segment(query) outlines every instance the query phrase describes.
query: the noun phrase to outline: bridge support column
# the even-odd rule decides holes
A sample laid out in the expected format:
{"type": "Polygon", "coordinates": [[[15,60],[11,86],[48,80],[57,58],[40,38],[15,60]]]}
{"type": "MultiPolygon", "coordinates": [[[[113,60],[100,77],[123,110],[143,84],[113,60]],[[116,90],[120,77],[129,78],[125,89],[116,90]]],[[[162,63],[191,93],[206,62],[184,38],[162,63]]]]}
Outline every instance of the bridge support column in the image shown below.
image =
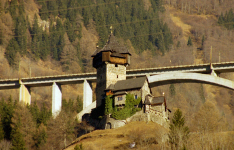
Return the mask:
{"type": "Polygon", "coordinates": [[[92,105],[92,96],[93,98],[92,93],[92,88],[91,83],[86,80],[84,80],[83,89],[83,109],[84,109],[90,105],[91,103],[92,105]]]}
{"type": "Polygon", "coordinates": [[[62,103],[62,92],[61,85],[58,84],[54,82],[52,86],[52,113],[55,118],[59,113],[61,111],[62,103]]]}
{"type": "Polygon", "coordinates": [[[210,64],[211,73],[210,74],[216,77],[218,77],[217,73],[216,73],[212,64],[210,64]]]}
{"type": "Polygon", "coordinates": [[[25,104],[29,104],[30,106],[31,102],[31,94],[30,87],[24,86],[26,85],[22,84],[20,85],[19,98],[20,103],[21,101],[25,103],[25,104]]]}

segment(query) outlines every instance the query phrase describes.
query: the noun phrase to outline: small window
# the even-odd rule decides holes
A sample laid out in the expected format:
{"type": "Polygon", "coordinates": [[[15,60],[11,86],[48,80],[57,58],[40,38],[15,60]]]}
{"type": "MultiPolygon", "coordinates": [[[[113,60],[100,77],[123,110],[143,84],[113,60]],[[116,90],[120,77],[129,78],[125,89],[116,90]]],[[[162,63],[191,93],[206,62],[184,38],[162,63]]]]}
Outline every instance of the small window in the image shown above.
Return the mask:
{"type": "Polygon", "coordinates": [[[115,67],[118,67],[118,64],[115,64],[115,67]]]}
{"type": "Polygon", "coordinates": [[[136,100],[138,98],[136,94],[135,97],[136,100]]]}
{"type": "Polygon", "coordinates": [[[118,74],[117,77],[118,79],[118,74]]]}
{"type": "Polygon", "coordinates": [[[118,101],[121,101],[122,99],[122,97],[118,97],[118,101]]]}

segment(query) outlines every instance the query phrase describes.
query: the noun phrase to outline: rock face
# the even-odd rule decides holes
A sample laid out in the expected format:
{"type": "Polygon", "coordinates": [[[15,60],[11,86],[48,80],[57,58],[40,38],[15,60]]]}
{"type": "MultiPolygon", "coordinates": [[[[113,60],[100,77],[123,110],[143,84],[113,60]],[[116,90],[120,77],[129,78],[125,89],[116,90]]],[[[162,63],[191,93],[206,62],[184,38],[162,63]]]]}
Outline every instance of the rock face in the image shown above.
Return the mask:
{"type": "Polygon", "coordinates": [[[50,21],[42,20],[38,19],[38,24],[40,28],[41,26],[43,31],[48,30],[49,30],[50,25],[49,22],[50,21]]]}

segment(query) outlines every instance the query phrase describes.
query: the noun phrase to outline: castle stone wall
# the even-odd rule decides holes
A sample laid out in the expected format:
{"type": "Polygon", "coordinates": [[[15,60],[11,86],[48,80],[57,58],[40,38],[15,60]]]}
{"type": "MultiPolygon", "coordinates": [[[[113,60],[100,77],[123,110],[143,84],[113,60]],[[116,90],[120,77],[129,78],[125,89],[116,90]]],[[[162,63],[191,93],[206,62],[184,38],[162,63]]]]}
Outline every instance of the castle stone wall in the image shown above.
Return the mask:
{"type": "Polygon", "coordinates": [[[106,89],[106,64],[104,64],[100,66],[97,69],[97,83],[96,88],[97,86],[96,91],[96,105],[97,107],[101,105],[103,97],[104,96],[101,96],[105,94],[104,90],[106,89]]]}
{"type": "Polygon", "coordinates": [[[126,99],[126,95],[117,95],[119,96],[115,96],[115,105],[121,105],[125,104],[126,99]],[[122,100],[118,100],[118,97],[122,97],[122,100]]]}
{"type": "Polygon", "coordinates": [[[117,81],[122,80],[126,80],[126,67],[123,65],[117,65],[109,63],[105,62],[107,63],[105,63],[97,68],[97,88],[96,92],[97,102],[97,107],[101,105],[102,103],[103,97],[104,99],[103,95],[105,95],[104,89],[105,90],[111,84],[115,84],[117,81]]]}
{"type": "Polygon", "coordinates": [[[145,101],[145,98],[147,94],[151,94],[148,82],[146,81],[148,80],[146,80],[141,90],[142,92],[142,103],[146,102],[145,101]]]}
{"type": "Polygon", "coordinates": [[[110,84],[115,84],[117,81],[122,80],[126,80],[126,67],[123,65],[119,65],[119,64],[117,65],[109,63],[105,65],[107,66],[106,74],[106,78],[107,76],[106,81],[107,82],[106,84],[107,88],[110,84]]]}

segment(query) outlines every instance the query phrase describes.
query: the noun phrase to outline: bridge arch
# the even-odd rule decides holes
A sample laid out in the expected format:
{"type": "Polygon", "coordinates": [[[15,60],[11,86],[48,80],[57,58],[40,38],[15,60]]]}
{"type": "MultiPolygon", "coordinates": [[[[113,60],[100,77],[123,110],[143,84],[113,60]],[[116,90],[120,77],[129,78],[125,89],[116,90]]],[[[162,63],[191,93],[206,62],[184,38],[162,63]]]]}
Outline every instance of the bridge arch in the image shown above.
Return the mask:
{"type": "Polygon", "coordinates": [[[154,87],[156,86],[168,84],[175,83],[204,83],[219,86],[228,88],[234,90],[234,82],[230,80],[219,77],[213,76],[213,75],[194,73],[165,73],[163,74],[148,76],[148,78],[147,76],[150,87],[154,87]]]}

